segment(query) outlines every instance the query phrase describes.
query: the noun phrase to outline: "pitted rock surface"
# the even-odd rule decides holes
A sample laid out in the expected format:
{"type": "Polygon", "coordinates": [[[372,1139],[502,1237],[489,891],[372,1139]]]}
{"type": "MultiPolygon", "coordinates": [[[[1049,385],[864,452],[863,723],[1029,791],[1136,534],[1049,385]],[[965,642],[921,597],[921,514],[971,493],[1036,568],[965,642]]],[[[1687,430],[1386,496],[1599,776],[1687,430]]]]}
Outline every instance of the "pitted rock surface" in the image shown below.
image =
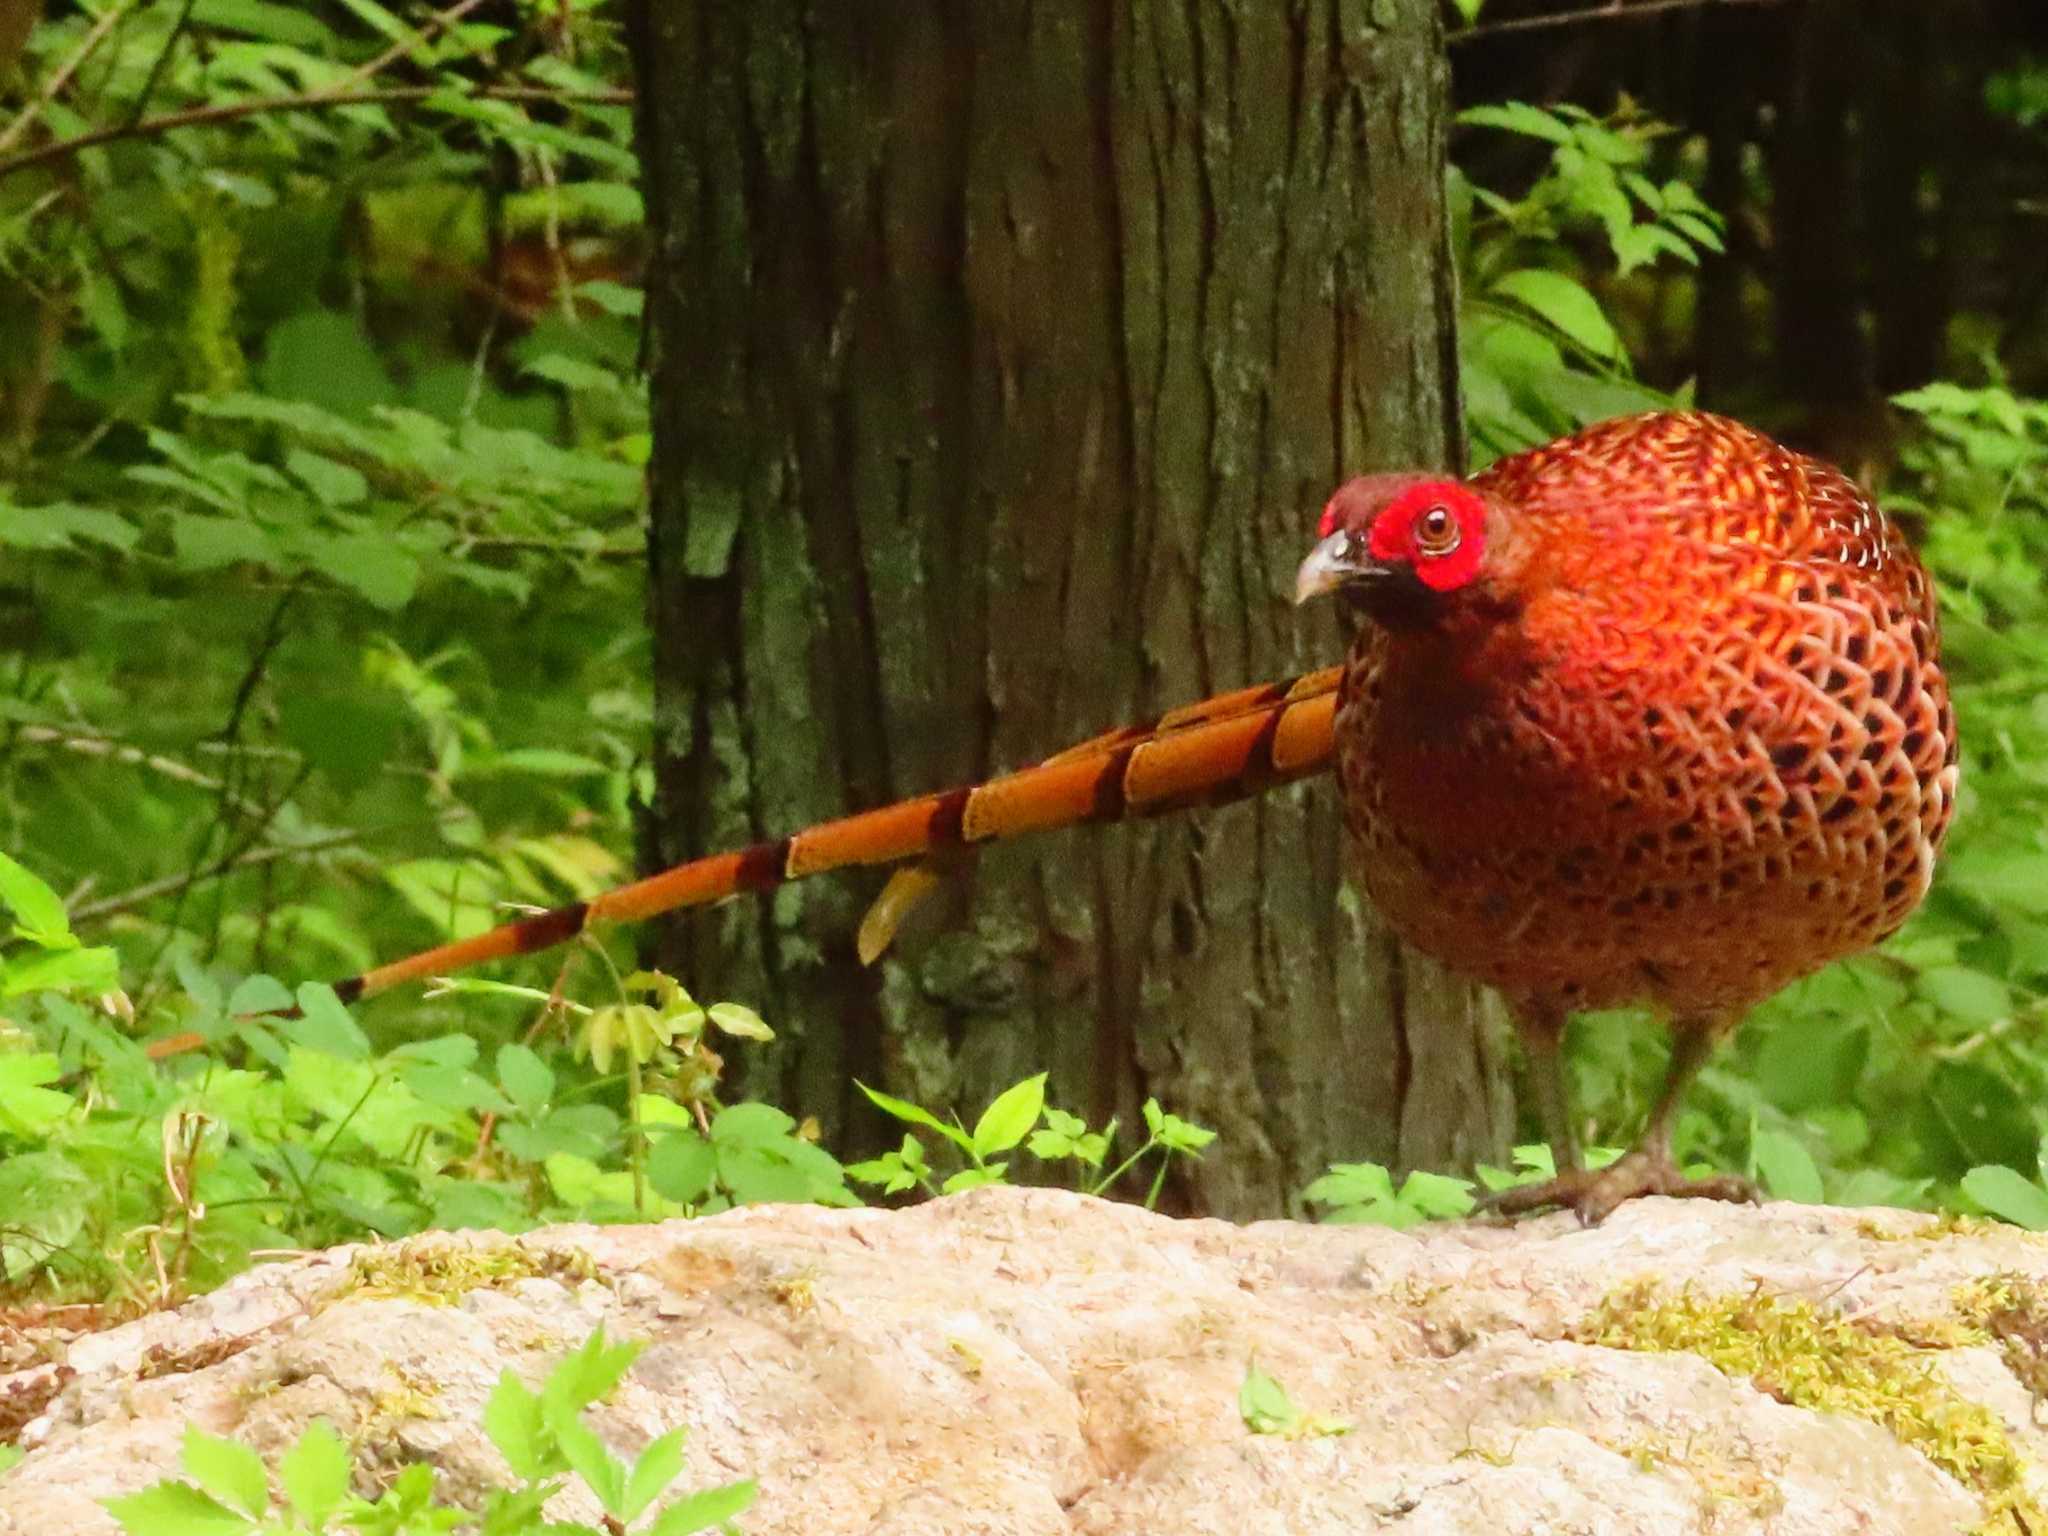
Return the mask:
{"type": "MultiPolygon", "coordinates": [[[[0,1481],[0,1536],[95,1536],[118,1529],[98,1501],[174,1475],[185,1424],[239,1437],[272,1458],[319,1416],[357,1443],[360,1493],[410,1460],[433,1460],[450,1492],[474,1499],[507,1475],[479,1428],[483,1402],[504,1368],[533,1383],[598,1325],[647,1348],[592,1422],[622,1456],[678,1424],[689,1428],[683,1490],[751,1476],[762,1491],[741,1524],[751,1536],[1102,1536],[1151,1529],[1236,1536],[1517,1533],[1953,1536],[1984,1519],[1980,1496],[1875,1422],[1799,1407],[1696,1356],[1604,1348],[1573,1337],[1603,1300],[1638,1280],[1707,1297],[1769,1291],[1881,1328],[1952,1317],[1958,1287],[2000,1273],[2048,1283],[2048,1241],[2008,1229],[1956,1232],[1904,1213],[1639,1200],[1591,1231],[1564,1215],[1507,1227],[1451,1224],[1412,1231],[1178,1220],[1060,1192],[991,1188],[897,1212],[761,1206],[695,1222],[410,1240],[572,1256],[556,1273],[434,1298],[352,1287],[354,1249],[269,1265],[180,1310],[69,1342],[62,1361],[0,1375],[0,1405],[57,1389],[19,1436],[28,1457],[0,1481]],[[1345,1433],[1252,1434],[1237,1393],[1253,1360],[1314,1420],[1345,1433]]],[[[2048,1449],[2030,1393],[1994,1347],[1929,1349],[1928,1365],[1996,1414],[2029,1463],[2048,1449]]],[[[596,1509],[570,1494],[552,1512],[590,1521],[596,1509]]]]}

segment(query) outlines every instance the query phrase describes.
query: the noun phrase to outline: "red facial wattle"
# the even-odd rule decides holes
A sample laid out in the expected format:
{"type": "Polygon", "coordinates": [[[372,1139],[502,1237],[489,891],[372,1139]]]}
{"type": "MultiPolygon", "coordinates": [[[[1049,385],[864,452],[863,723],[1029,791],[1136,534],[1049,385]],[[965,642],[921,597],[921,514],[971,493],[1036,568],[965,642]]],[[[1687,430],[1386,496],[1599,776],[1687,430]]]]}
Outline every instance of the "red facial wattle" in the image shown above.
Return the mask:
{"type": "Polygon", "coordinates": [[[1468,583],[1476,576],[1483,557],[1485,532],[1485,503],[1479,495],[1456,481],[1420,482],[1393,499],[1373,522],[1368,539],[1370,554],[1381,563],[1408,563],[1423,584],[1438,592],[1450,592],[1468,583]],[[1427,515],[1440,507],[1456,520],[1457,538],[1449,548],[1434,548],[1417,533],[1427,515]]]}

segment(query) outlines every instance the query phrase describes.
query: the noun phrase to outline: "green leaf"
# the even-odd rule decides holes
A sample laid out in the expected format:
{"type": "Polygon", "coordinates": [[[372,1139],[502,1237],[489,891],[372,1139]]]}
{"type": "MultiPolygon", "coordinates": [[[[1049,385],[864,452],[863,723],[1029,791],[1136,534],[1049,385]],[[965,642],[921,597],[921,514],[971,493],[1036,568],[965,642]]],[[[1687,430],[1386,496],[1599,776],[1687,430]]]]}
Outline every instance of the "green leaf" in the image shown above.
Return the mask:
{"type": "Polygon", "coordinates": [[[2025,1165],[2035,1155],[2036,1135],[2031,1114],[2011,1083],[1995,1071],[1974,1061],[1943,1061],[1937,1064],[1920,1095],[1916,1122],[1935,1172],[1956,1176],[1979,1164],[2025,1165]]]}
{"type": "Polygon", "coordinates": [[[1303,1192],[1303,1199],[1313,1203],[1331,1205],[1365,1204],[1375,1201],[1393,1201],[1395,1194],[1393,1180],[1387,1167],[1374,1163],[1346,1163],[1332,1166],[1330,1170],[1311,1182],[1303,1192]]]}
{"type": "Polygon", "coordinates": [[[561,1422],[613,1391],[645,1347],[639,1340],[610,1345],[601,1325],[574,1351],[562,1359],[551,1372],[542,1390],[542,1401],[550,1428],[559,1430],[561,1422]]]}
{"type": "Polygon", "coordinates": [[[1018,1145],[1037,1122],[1044,1103],[1044,1086],[1048,1074],[1042,1072],[1012,1086],[993,1100],[975,1124],[971,1137],[972,1152],[978,1159],[1008,1151],[1018,1145]]]}
{"type": "Polygon", "coordinates": [[[711,1022],[724,1033],[730,1036],[758,1041],[768,1041],[774,1039],[774,1034],[757,1013],[745,1006],[728,1002],[713,1004],[706,1012],[711,1022]]]}
{"type": "MultiPolygon", "coordinates": [[[[97,1191],[96,1182],[70,1159],[55,1151],[28,1151],[0,1159],[0,1210],[9,1213],[0,1228],[0,1275],[15,1282],[48,1264],[53,1255],[70,1246],[84,1231],[97,1191]]],[[[0,1126],[18,1130],[22,1118],[9,1112],[13,1095],[0,1088],[0,1126]]]]}
{"type": "Polygon", "coordinates": [[[368,496],[368,483],[360,472],[351,466],[296,446],[287,452],[285,467],[327,507],[353,506],[368,496]]]}
{"type": "Polygon", "coordinates": [[[1953,966],[1933,968],[1922,972],[1915,980],[1914,991],[1933,1004],[1943,1014],[1970,1028],[1982,1028],[2012,1016],[2013,996],[2004,982],[1978,971],[1953,966]]]}
{"type": "Polygon", "coordinates": [[[405,606],[416,592],[421,571],[417,560],[388,537],[366,534],[309,537],[307,547],[315,566],[332,581],[354,591],[375,606],[392,612],[405,606]]]}
{"type": "Polygon", "coordinates": [[[258,974],[245,978],[230,995],[226,1007],[231,1016],[283,1013],[290,1010],[296,1001],[293,995],[282,983],[267,975],[258,974]]]}
{"type": "Polygon", "coordinates": [[[561,1470],[549,1453],[549,1441],[546,1437],[540,1397],[527,1389],[509,1368],[503,1370],[483,1412],[483,1428],[516,1476],[532,1482],[561,1470]]]}
{"type": "Polygon", "coordinates": [[[50,992],[94,997],[114,991],[119,986],[118,955],[112,948],[99,948],[45,951],[0,964],[0,997],[11,997],[37,992],[50,992]]]}
{"type": "Polygon", "coordinates": [[[2008,1166],[1993,1164],[1974,1167],[1960,1180],[1963,1191],[1981,1207],[2002,1219],[2033,1231],[2048,1231],[2048,1191],[2008,1166]]]}
{"type": "Polygon", "coordinates": [[[1562,145],[1571,143],[1573,136],[1571,128],[1551,113],[1525,103],[1511,102],[1473,106],[1458,113],[1455,121],[1461,125],[1493,127],[1562,145]]]}
{"type": "MultiPolygon", "coordinates": [[[[42,1086],[62,1080],[60,1061],[54,1053],[26,1052],[0,1056],[0,1129],[25,1138],[40,1137],[76,1107],[76,1101],[67,1092],[42,1086]]],[[[12,1160],[0,1161],[0,1178],[5,1178],[25,1157],[48,1156],[69,1167],[69,1163],[53,1152],[17,1154],[12,1160]]],[[[0,1205],[0,1210],[14,1208],[0,1205]]]]}
{"type": "Polygon", "coordinates": [[[659,1193],[682,1204],[692,1206],[700,1204],[712,1193],[718,1169],[718,1154],[712,1144],[692,1129],[677,1129],[659,1137],[648,1159],[647,1173],[650,1181],[659,1193]]]}
{"type": "Polygon", "coordinates": [[[2016,850],[1970,851],[1952,861],[1945,875],[1946,883],[1995,908],[2005,907],[2034,916],[2048,916],[2048,853],[2016,850]]]}
{"type": "Polygon", "coordinates": [[[549,1427],[568,1465],[588,1486],[608,1515],[620,1520],[624,1519],[626,1469],[588,1426],[579,1419],[563,1419],[550,1417],[549,1427]]]}
{"type": "Polygon", "coordinates": [[[1586,350],[1605,360],[1617,359],[1621,353],[1620,339],[1592,294],[1575,281],[1559,273],[1539,268],[1527,268],[1507,273],[1493,283],[1493,290],[1526,306],[1586,350]]]}
{"type": "Polygon", "coordinates": [[[270,1503],[265,1468],[255,1451],[231,1439],[214,1436],[188,1424],[183,1439],[182,1463],[185,1471],[207,1494],[253,1519],[261,1519],[270,1503]]]}
{"type": "Polygon", "coordinates": [[[1253,1361],[1248,1365],[1238,1393],[1238,1410],[1245,1425],[1252,1433],[1262,1435],[1286,1435],[1299,1424],[1300,1414],[1283,1387],[1253,1361]]]}
{"type": "Polygon", "coordinates": [[[1797,1139],[1783,1131],[1764,1130],[1756,1133],[1751,1141],[1751,1158],[1767,1192],[1777,1198],[1808,1204],[1822,1204],[1825,1198],[1820,1173],[1806,1147],[1797,1139]]]}
{"type": "Polygon", "coordinates": [[[725,1107],[712,1119],[711,1138],[722,1147],[764,1147],[786,1140],[795,1123],[792,1117],[771,1105],[755,1102],[748,1102],[725,1107]]]}
{"type": "Polygon", "coordinates": [[[100,1501],[129,1536],[248,1536],[251,1521],[187,1483],[163,1481],[135,1494],[100,1501]]]}
{"type": "Polygon", "coordinates": [[[668,1506],[648,1528],[648,1536],[684,1536],[719,1525],[745,1512],[753,1503],[757,1494],[757,1483],[748,1479],[690,1495],[668,1506]]]}
{"type": "Polygon", "coordinates": [[[543,1108],[554,1094],[555,1075],[540,1056],[529,1047],[518,1043],[509,1043],[500,1047],[496,1057],[498,1080],[508,1096],[521,1111],[531,1114],[543,1108]]]}
{"type": "Polygon", "coordinates": [[[349,1060],[365,1060],[371,1053],[370,1043],[331,986],[324,983],[305,983],[297,989],[296,999],[302,1017],[288,1022],[284,1031],[295,1043],[349,1060]]]}
{"type": "Polygon", "coordinates": [[[9,856],[0,852],[0,898],[15,915],[15,933],[27,941],[45,948],[72,949],[78,944],[68,925],[68,918],[63,902],[49,886],[9,856]]]}
{"type": "Polygon", "coordinates": [[[980,1166],[968,1167],[949,1176],[941,1185],[941,1193],[950,1195],[971,1189],[1007,1183],[1007,1163],[995,1162],[980,1166]]]}
{"type": "Polygon", "coordinates": [[[15,507],[0,500],[0,546],[47,551],[73,548],[79,540],[96,543],[124,552],[133,547],[140,537],[134,525],[114,512],[98,508],[60,503],[43,504],[32,508],[15,507]]]}
{"type": "Polygon", "coordinates": [[[325,1419],[311,1422],[279,1464],[279,1477],[292,1511],[302,1523],[318,1529],[347,1497],[351,1467],[348,1449],[341,1437],[325,1419]]]}
{"type": "Polygon", "coordinates": [[[255,523],[239,519],[178,513],[171,520],[173,545],[178,564],[187,571],[203,573],[240,563],[275,565],[279,554],[268,534],[255,523]]]}
{"type": "Polygon", "coordinates": [[[190,20],[198,26],[242,33],[262,41],[298,47],[325,54],[338,49],[339,40],[325,24],[299,7],[280,4],[267,0],[193,0],[189,13],[190,20]]]}
{"type": "Polygon", "coordinates": [[[1461,1178],[1419,1170],[1408,1174],[1398,1196],[1400,1203],[1422,1216],[1432,1219],[1455,1218],[1470,1214],[1475,1207],[1471,1182],[1461,1178]]]}
{"type": "Polygon", "coordinates": [[[650,1442],[639,1455],[627,1476],[618,1513],[622,1520],[631,1523],[672,1483],[682,1470],[685,1430],[679,1427],[650,1442]]]}
{"type": "Polygon", "coordinates": [[[870,1088],[856,1080],[856,1086],[875,1106],[896,1119],[934,1131],[951,1141],[965,1151],[971,1151],[972,1141],[968,1134],[954,1126],[946,1124],[919,1106],[870,1088]]]}

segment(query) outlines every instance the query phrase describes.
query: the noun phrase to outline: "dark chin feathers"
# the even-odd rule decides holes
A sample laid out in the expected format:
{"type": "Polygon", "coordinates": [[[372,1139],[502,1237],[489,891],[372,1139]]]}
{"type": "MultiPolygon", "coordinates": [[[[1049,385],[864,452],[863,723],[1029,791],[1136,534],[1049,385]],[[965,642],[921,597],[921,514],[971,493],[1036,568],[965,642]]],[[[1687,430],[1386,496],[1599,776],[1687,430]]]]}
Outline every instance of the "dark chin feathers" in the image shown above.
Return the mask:
{"type": "Polygon", "coordinates": [[[1410,567],[1400,566],[1369,581],[1348,584],[1341,591],[1346,606],[1391,630],[1412,630],[1432,627],[1444,613],[1445,597],[1424,584],[1410,567]]]}

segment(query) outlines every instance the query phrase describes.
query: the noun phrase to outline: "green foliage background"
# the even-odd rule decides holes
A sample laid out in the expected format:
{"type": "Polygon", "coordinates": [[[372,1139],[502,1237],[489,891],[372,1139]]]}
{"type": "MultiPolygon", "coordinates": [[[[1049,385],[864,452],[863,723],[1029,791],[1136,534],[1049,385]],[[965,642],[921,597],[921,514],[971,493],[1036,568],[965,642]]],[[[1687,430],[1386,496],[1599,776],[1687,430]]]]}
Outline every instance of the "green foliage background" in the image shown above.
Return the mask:
{"type": "MultiPolygon", "coordinates": [[[[214,1280],[259,1248],[446,1226],[694,1210],[755,1198],[852,1199],[839,1164],[778,1110],[718,1103],[719,1054],[760,1027],[629,970],[630,936],[571,954],[570,1007],[545,1008],[562,955],[440,997],[403,996],[350,1015],[325,992],[270,981],[332,975],[497,921],[506,905],[585,897],[631,868],[650,727],[641,587],[646,398],[636,371],[642,226],[616,7],[603,0],[506,0],[485,22],[411,3],[113,0],[53,4],[0,89],[0,714],[0,892],[17,920],[0,985],[0,1212],[0,1283],[148,1298],[214,1280]],[[221,1037],[217,1052],[159,1066],[132,1039],[190,1027],[221,1037]],[[297,1002],[300,1021],[237,1026],[232,1016],[297,1002]],[[523,1039],[538,1014],[572,1026],[523,1039]]],[[[1694,1097],[1681,1149],[1794,1197],[1985,1210],[2048,1227],[2040,1163],[2048,1064],[2035,1038],[2048,960],[2048,405],[2010,389],[1999,353],[1960,327],[1947,372],[1897,401],[1906,431],[1886,500],[1918,529],[1941,584],[1968,752],[1950,864],[1924,914],[1884,952],[1822,974],[1758,1012],[1694,1097]]],[[[1704,199],[1700,141],[1625,104],[1608,114],[1506,101],[1466,110],[1458,155],[1514,145],[1510,176],[1455,175],[1467,420],[1479,461],[1592,420],[1690,396],[1635,376],[1650,330],[1690,323],[1691,271],[1723,250],[1729,225],[1704,199]]],[[[1596,1136],[1621,1143],[1641,1121],[1664,1043],[1646,1021],[1616,1014],[1580,1026],[1571,1064],[1596,1136]]],[[[1353,1170],[1316,1197],[1374,1220],[1452,1213],[1457,1192],[1353,1170]]],[[[1044,1105],[1000,1150],[1037,1135],[1089,1177],[1125,1158],[1044,1105]]],[[[2040,124],[2043,73],[2017,70],[1986,87],[2014,122],[2040,124]]],[[[909,1144],[864,1168],[880,1186],[934,1182],[909,1144]]]]}

